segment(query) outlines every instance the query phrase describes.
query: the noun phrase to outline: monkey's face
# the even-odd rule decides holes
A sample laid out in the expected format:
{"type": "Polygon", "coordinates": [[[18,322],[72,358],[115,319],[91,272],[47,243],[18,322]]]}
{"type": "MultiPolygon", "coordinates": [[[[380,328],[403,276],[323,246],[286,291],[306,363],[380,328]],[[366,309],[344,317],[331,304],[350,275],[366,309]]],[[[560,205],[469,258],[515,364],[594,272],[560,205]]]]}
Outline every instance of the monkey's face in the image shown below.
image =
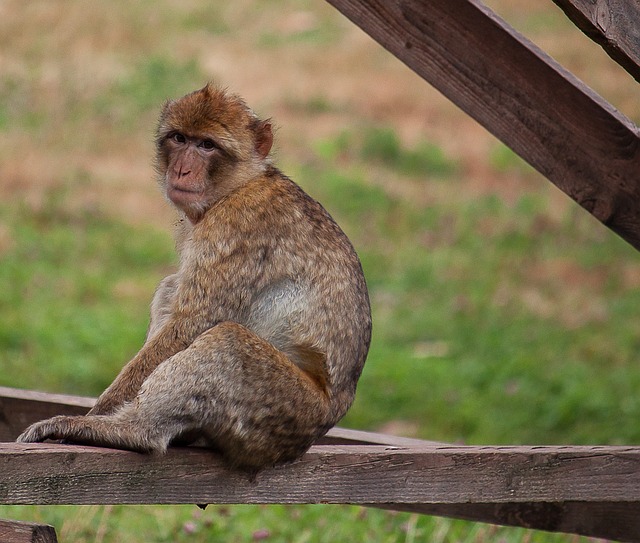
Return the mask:
{"type": "Polygon", "coordinates": [[[272,139],[271,126],[268,121],[260,121],[239,97],[228,94],[212,85],[208,85],[177,100],[166,102],[161,114],[157,134],[157,159],[156,166],[160,182],[169,200],[187,215],[191,222],[196,223],[216,201],[264,170],[266,157],[271,147],[272,139]]]}
{"type": "Polygon", "coordinates": [[[166,161],[166,169],[164,177],[165,188],[167,197],[180,209],[190,217],[202,214],[210,206],[215,195],[213,188],[215,181],[216,166],[221,164],[224,160],[224,151],[209,137],[194,136],[175,131],[167,135],[161,149],[166,161]]]}

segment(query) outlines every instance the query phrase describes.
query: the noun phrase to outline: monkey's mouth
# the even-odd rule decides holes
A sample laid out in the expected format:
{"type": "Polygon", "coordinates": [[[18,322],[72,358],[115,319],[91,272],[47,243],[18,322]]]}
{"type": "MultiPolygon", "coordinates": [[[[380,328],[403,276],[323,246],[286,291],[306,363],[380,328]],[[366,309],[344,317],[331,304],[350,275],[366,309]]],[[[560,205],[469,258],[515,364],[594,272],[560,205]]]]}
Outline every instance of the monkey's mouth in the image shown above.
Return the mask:
{"type": "Polygon", "coordinates": [[[175,203],[187,203],[195,201],[201,199],[203,194],[201,190],[192,188],[182,187],[171,185],[168,190],[168,195],[171,201],[175,203]]]}

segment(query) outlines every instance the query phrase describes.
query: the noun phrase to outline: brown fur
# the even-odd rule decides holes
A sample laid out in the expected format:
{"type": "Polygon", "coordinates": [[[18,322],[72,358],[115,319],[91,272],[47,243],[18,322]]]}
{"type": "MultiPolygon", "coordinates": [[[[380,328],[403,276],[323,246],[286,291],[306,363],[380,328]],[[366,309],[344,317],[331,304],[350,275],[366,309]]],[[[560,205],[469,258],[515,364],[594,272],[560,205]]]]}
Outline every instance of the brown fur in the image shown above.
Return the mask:
{"type": "Polygon", "coordinates": [[[198,440],[220,451],[232,465],[253,469],[295,459],[342,417],[350,406],[369,346],[371,329],[369,301],[360,263],[348,239],[324,209],[270,163],[267,157],[272,143],[271,123],[259,120],[241,99],[211,85],[163,106],[157,134],[157,169],[161,188],[185,215],[178,236],[179,270],[162,281],[154,297],[147,340],[133,360],[127,364],[86,417],[58,417],[32,425],[18,440],[30,442],[51,438],[144,451],[164,451],[171,442],[198,440]]]}

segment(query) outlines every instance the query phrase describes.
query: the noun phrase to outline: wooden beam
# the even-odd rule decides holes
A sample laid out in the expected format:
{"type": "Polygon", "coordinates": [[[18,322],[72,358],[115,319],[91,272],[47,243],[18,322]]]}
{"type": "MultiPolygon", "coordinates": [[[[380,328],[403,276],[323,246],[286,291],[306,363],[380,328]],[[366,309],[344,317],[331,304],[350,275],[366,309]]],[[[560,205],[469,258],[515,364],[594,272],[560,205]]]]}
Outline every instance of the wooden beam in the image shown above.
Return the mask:
{"type": "Polygon", "coordinates": [[[365,431],[334,427],[323,437],[316,443],[319,445],[385,445],[395,447],[418,448],[442,445],[447,445],[446,443],[434,441],[430,441],[365,431]]]}
{"type": "Polygon", "coordinates": [[[25,522],[0,519],[0,542],[5,543],[57,543],[57,538],[55,530],[52,526],[25,522]]]}
{"type": "Polygon", "coordinates": [[[640,83],[640,19],[640,4],[635,0],[564,0],[553,0],[580,30],[581,30],[591,39],[603,47],[607,54],[618,63],[640,83]]]}
{"type": "Polygon", "coordinates": [[[640,250],[640,132],[634,124],[526,39],[520,35],[478,0],[327,0],[402,61],[495,135],[598,219],[640,250]]]}
{"type": "Polygon", "coordinates": [[[536,502],[640,502],[640,447],[590,447],[586,446],[534,447],[441,446],[402,448],[379,445],[315,446],[300,460],[251,475],[226,468],[215,452],[196,448],[172,448],[163,457],[104,448],[66,445],[0,443],[0,504],[241,503],[470,504],[486,503],[509,504],[536,502]]]}
{"type": "MultiPolygon", "coordinates": [[[[485,522],[545,530],[561,531],[597,537],[606,537],[624,541],[640,541],[640,503],[615,500],[606,502],[529,502],[507,503],[388,503],[364,504],[371,506],[485,522]]],[[[17,417],[25,423],[60,414],[82,414],[94,404],[94,399],[6,388],[0,387],[0,435],[12,434],[11,441],[24,427],[17,428],[12,419],[17,417]]],[[[401,448],[422,451],[429,447],[445,445],[439,443],[340,428],[334,428],[318,443],[325,445],[382,445],[387,452],[401,448]]],[[[113,451],[117,455],[124,454],[123,461],[129,458],[138,458],[138,455],[113,451]]],[[[72,447],[69,451],[82,454],[87,448],[72,447]]],[[[97,496],[96,500],[103,503],[109,496],[97,496]]],[[[135,478],[144,486],[144,474],[135,478]]],[[[24,464],[25,471],[30,470],[30,464],[24,464]]],[[[97,449],[89,448],[89,453],[94,454],[97,449]]],[[[345,450],[331,447],[324,450],[345,450]]],[[[16,451],[23,453],[20,445],[16,451]]],[[[363,448],[365,454],[371,449],[363,448]]],[[[273,500],[279,500],[274,493],[273,500]]],[[[171,454],[180,454],[173,450],[171,454]]],[[[381,495],[382,500],[389,499],[381,495]]],[[[50,484],[55,484],[55,477],[50,484]]]]}
{"type": "Polygon", "coordinates": [[[574,502],[550,503],[533,502],[514,504],[476,504],[469,506],[465,504],[453,505],[432,504],[414,505],[396,505],[391,509],[417,513],[450,517],[468,520],[557,532],[571,533],[610,540],[633,542],[640,542],[640,502],[616,503],[596,503],[574,502]]]}
{"type": "Polygon", "coordinates": [[[69,445],[43,444],[0,444],[0,503],[6,504],[261,503],[347,503],[455,517],[473,520],[631,541],[640,541],[640,521],[637,514],[640,507],[640,447],[474,447],[440,446],[409,448],[375,445],[315,446],[299,461],[260,472],[254,476],[226,468],[214,452],[196,448],[172,449],[164,456],[152,456],[117,450],[69,445]]]}

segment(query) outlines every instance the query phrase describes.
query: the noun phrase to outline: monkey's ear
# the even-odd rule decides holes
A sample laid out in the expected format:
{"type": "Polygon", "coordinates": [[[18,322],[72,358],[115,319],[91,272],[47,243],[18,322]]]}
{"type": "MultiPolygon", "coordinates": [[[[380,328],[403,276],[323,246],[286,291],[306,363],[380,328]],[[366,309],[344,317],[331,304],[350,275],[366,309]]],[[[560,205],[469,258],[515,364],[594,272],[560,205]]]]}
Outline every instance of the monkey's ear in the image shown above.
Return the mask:
{"type": "Polygon", "coordinates": [[[268,120],[266,121],[260,121],[255,130],[256,137],[255,142],[255,149],[261,159],[266,158],[270,151],[273,143],[272,123],[268,120]]]}

